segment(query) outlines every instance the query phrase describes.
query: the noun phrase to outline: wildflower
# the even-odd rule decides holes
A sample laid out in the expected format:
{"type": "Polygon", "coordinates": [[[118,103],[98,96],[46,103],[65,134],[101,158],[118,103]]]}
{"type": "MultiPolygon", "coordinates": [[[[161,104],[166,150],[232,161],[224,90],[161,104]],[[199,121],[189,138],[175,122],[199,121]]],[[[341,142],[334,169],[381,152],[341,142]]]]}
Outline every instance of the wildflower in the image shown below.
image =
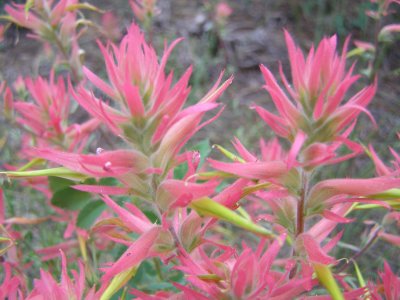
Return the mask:
{"type": "Polygon", "coordinates": [[[331,179],[322,181],[315,185],[310,191],[307,204],[307,209],[311,212],[318,212],[322,209],[332,206],[339,203],[348,202],[373,203],[390,209],[390,205],[381,200],[380,201],[379,193],[385,192],[391,189],[398,187],[400,184],[400,179],[387,177],[374,177],[376,178],[360,179],[331,179]]]}
{"type": "Polygon", "coordinates": [[[84,265],[80,262],[78,262],[79,268],[79,273],[75,271],[73,273],[73,280],[69,277],[67,269],[67,261],[64,253],[60,249],[61,263],[61,279],[59,284],[51,274],[43,270],[40,273],[42,278],[34,280],[34,288],[26,299],[47,299],[51,298],[68,299],[82,299],[95,300],[99,299],[99,295],[96,295],[94,288],[85,289],[85,272],[84,265]]]}
{"type": "Polygon", "coordinates": [[[19,26],[27,28],[33,31],[39,32],[43,36],[49,35],[49,31],[46,27],[45,22],[40,19],[37,15],[31,12],[26,13],[25,9],[25,5],[21,4],[17,4],[13,3],[12,5],[6,5],[4,9],[9,15],[10,21],[17,24],[19,26]]]}
{"type": "Polygon", "coordinates": [[[216,5],[214,15],[215,13],[215,20],[218,25],[222,27],[224,27],[226,24],[229,17],[233,12],[233,10],[231,6],[226,2],[225,1],[221,1],[216,5]]]}
{"type": "Polygon", "coordinates": [[[225,18],[229,17],[232,13],[233,11],[229,4],[223,1],[221,2],[219,2],[216,7],[216,18],[225,18]]]}
{"type": "Polygon", "coordinates": [[[101,29],[103,33],[107,38],[112,40],[115,41],[120,39],[122,34],[120,28],[119,29],[118,19],[116,15],[112,12],[110,11],[103,14],[101,20],[101,25],[102,23],[101,29]]]}
{"type": "Polygon", "coordinates": [[[255,251],[244,245],[244,249],[240,255],[234,255],[234,250],[228,247],[223,247],[217,244],[211,244],[221,251],[212,251],[213,255],[208,256],[202,247],[198,247],[194,253],[192,252],[190,256],[183,253],[179,257],[182,266],[175,267],[184,272],[190,285],[186,286],[175,284],[176,287],[181,290],[186,298],[191,299],[219,299],[231,297],[241,299],[256,299],[260,298],[271,299],[287,299],[295,297],[305,291],[303,284],[312,281],[311,276],[304,278],[298,278],[288,279],[288,271],[283,272],[273,271],[272,267],[282,245],[284,239],[284,235],[282,235],[264,249],[266,242],[262,241],[255,251]]]}
{"type": "Polygon", "coordinates": [[[98,125],[98,121],[92,119],[83,124],[68,124],[70,113],[70,100],[62,77],[55,78],[54,72],[51,72],[49,80],[39,77],[35,79],[28,78],[21,82],[20,79],[19,87],[23,83],[26,88],[26,95],[34,101],[32,102],[24,101],[20,99],[12,104],[17,114],[16,121],[21,125],[27,129],[30,134],[31,139],[34,139],[36,146],[43,147],[52,147],[71,150],[76,149],[81,150],[91,133],[98,125]]]}
{"type": "Polygon", "coordinates": [[[156,5],[157,1],[158,0],[130,0],[130,4],[133,12],[135,14],[136,18],[142,22],[147,22],[147,21],[152,19],[155,15],[159,13],[159,10],[156,5]]]}
{"type": "Polygon", "coordinates": [[[238,139],[235,139],[233,145],[241,157],[236,156],[232,156],[233,161],[235,162],[229,163],[220,162],[209,158],[208,161],[213,168],[224,172],[231,173],[244,178],[253,179],[269,180],[279,178],[287,173],[287,168],[283,159],[278,154],[279,158],[272,153],[274,150],[276,154],[281,151],[279,144],[274,144],[274,149],[268,152],[263,151],[263,158],[259,161],[256,156],[248,151],[240,142],[238,139]],[[271,153],[273,157],[268,157],[271,153]]]}
{"type": "Polygon", "coordinates": [[[99,11],[96,7],[87,3],[79,3],[79,0],[62,0],[58,1],[48,0],[29,1],[25,4],[18,4],[14,3],[5,6],[5,10],[8,14],[7,19],[17,25],[28,29],[32,31],[30,36],[43,42],[48,46],[49,44],[53,46],[58,54],[57,61],[69,65],[73,79],[77,81],[81,79],[81,54],[83,50],[80,49],[77,41],[82,34],[86,25],[90,24],[90,21],[84,20],[81,13],[78,16],[77,12],[84,9],[99,11]],[[81,28],[79,32],[77,28],[81,28]]]}
{"type": "Polygon", "coordinates": [[[47,140],[61,141],[66,130],[66,123],[68,119],[70,111],[70,101],[65,89],[65,86],[62,78],[60,76],[55,82],[54,73],[52,73],[49,81],[48,82],[41,77],[33,80],[29,78],[24,81],[27,89],[35,102],[33,103],[19,101],[14,104],[16,110],[21,117],[17,117],[17,122],[29,129],[36,136],[41,139],[47,140]]]}
{"type": "MultiPolygon", "coordinates": [[[[60,26],[61,30],[65,35],[69,33],[72,34],[79,23],[76,19],[75,11],[79,9],[86,9],[97,10],[94,6],[87,4],[78,4],[79,0],[63,0],[55,2],[51,0],[39,1],[35,0],[27,4],[19,4],[13,3],[10,5],[6,5],[4,9],[9,14],[8,19],[19,26],[29,29],[35,33],[35,37],[39,37],[45,40],[50,41],[55,38],[53,28],[60,26]],[[70,28],[67,31],[66,28],[70,28]]],[[[70,38],[76,35],[74,34],[68,37],[70,38]]],[[[64,39],[63,42],[64,42],[70,39],[64,39]]]]}
{"type": "Polygon", "coordinates": [[[392,3],[399,4],[400,4],[400,1],[398,0],[370,0],[371,3],[377,3],[378,7],[377,6],[377,10],[369,10],[365,13],[369,16],[374,19],[379,20],[383,15],[383,17],[388,15],[389,14],[394,12],[388,9],[392,3]]]}
{"type": "MultiPolygon", "coordinates": [[[[160,170],[165,175],[168,170],[174,166],[177,154],[190,137],[201,128],[216,118],[219,114],[204,123],[200,123],[205,113],[217,107],[216,100],[232,81],[232,77],[221,85],[222,74],[208,93],[195,105],[182,109],[191,88],[187,86],[191,71],[190,67],[172,87],[172,74],[166,75],[164,71],[168,57],[178,40],[166,49],[163,57],[159,61],[153,48],[144,40],[144,36],[136,25],[132,25],[118,47],[112,44],[112,54],[104,46],[99,45],[104,56],[110,84],[105,82],[88,69],[84,67],[84,73],[90,81],[108,97],[112,99],[118,106],[111,106],[96,97],[82,86],[77,87],[76,91],[70,87],[73,96],[93,117],[107,125],[111,131],[118,135],[149,159],[153,164],[148,166],[149,170],[160,170]]],[[[55,162],[62,163],[56,155],[52,157],[39,150],[38,155],[55,162]]],[[[114,167],[102,164],[102,168],[106,171],[114,167]]],[[[65,154],[60,153],[59,157],[65,157],[65,154]]],[[[68,160],[63,160],[66,164],[68,160]]]]}
{"type": "Polygon", "coordinates": [[[380,283],[376,284],[370,283],[368,285],[368,289],[374,299],[388,299],[392,300],[400,298],[400,278],[395,275],[388,264],[385,260],[384,264],[384,268],[383,272],[379,272],[380,283]]]}
{"type": "Polygon", "coordinates": [[[129,181],[130,177],[145,170],[147,165],[147,158],[142,155],[141,153],[134,150],[122,150],[105,151],[99,154],[83,154],[64,152],[47,148],[41,149],[33,149],[28,152],[33,156],[40,156],[40,157],[64,166],[79,173],[87,174],[91,176],[99,178],[112,176],[120,179],[123,181],[129,181]]]}
{"type": "MultiPolygon", "coordinates": [[[[259,106],[253,106],[261,117],[274,131],[278,135],[288,139],[292,143],[297,142],[299,150],[307,148],[315,154],[315,150],[322,153],[317,147],[328,147],[322,144],[334,143],[329,152],[334,153],[337,148],[343,144],[350,148],[354,153],[341,158],[341,160],[347,159],[361,152],[360,146],[346,139],[352,130],[358,115],[362,112],[373,118],[365,108],[372,99],[376,90],[376,83],[363,89],[344,103],[345,94],[353,84],[358,80],[359,76],[352,75],[353,67],[348,71],[345,71],[347,40],[341,55],[336,54],[336,36],[323,39],[316,49],[312,47],[306,59],[299,48],[297,48],[288,32],[285,32],[292,74],[293,85],[289,84],[281,69],[280,70],[281,76],[286,92],[280,87],[271,72],[264,65],[260,67],[266,83],[265,88],[269,93],[278,111],[278,115],[273,114],[259,106]]],[[[314,162],[320,160],[319,164],[324,163],[330,159],[314,158],[314,162]]],[[[311,160],[306,156],[304,160],[311,160]]],[[[308,157],[314,156],[308,153],[308,157]]]]}
{"type": "Polygon", "coordinates": [[[22,276],[13,276],[12,272],[12,268],[10,264],[8,263],[3,263],[3,269],[4,267],[3,274],[3,280],[0,285],[0,299],[22,299],[23,297],[23,292],[22,292],[24,285],[24,281],[22,276]]]}
{"type": "Polygon", "coordinates": [[[395,33],[399,33],[400,31],[400,24],[389,24],[391,25],[387,25],[382,28],[378,35],[378,40],[382,42],[392,42],[394,38],[393,37],[392,35],[395,33]]]}
{"type": "Polygon", "coordinates": [[[14,98],[11,90],[9,87],[5,87],[3,96],[4,102],[4,114],[6,117],[11,119],[13,115],[14,109],[14,98]]]}

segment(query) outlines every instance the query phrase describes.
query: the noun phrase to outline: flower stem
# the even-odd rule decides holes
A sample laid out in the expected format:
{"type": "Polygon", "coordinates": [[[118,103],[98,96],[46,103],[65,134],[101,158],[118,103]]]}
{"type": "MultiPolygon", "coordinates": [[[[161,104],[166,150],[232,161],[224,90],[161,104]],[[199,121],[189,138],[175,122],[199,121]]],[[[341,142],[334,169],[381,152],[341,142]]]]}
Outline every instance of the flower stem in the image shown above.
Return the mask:
{"type": "MultiPolygon", "coordinates": [[[[304,211],[307,193],[308,193],[308,188],[309,174],[307,173],[303,170],[301,170],[301,187],[299,196],[297,204],[296,220],[295,239],[304,232],[305,224],[305,211],[304,211]]],[[[289,278],[293,278],[296,274],[297,268],[293,268],[289,274],[289,278]]],[[[296,256],[296,252],[294,248],[293,249],[292,256],[296,256]]]]}

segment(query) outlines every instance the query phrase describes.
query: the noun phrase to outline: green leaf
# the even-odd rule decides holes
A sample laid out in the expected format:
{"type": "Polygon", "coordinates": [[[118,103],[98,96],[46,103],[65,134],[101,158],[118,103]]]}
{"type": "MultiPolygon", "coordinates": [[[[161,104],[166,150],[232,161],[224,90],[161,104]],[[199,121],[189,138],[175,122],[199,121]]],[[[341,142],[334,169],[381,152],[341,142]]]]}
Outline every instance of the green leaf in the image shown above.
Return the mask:
{"type": "Polygon", "coordinates": [[[67,188],[57,191],[53,196],[51,200],[52,204],[60,208],[70,210],[79,210],[87,205],[91,198],[91,194],[89,193],[76,190],[68,186],[67,188]]]}
{"type": "Polygon", "coordinates": [[[119,182],[116,178],[112,177],[104,177],[106,178],[101,178],[99,181],[99,185],[110,186],[118,186],[119,182]]]}
{"type": "Polygon", "coordinates": [[[188,167],[187,163],[183,163],[179,165],[174,169],[174,179],[177,179],[182,180],[187,172],[188,171],[188,167]]]}
{"type": "Polygon", "coordinates": [[[384,192],[368,196],[369,197],[370,197],[373,199],[387,200],[392,199],[399,199],[400,197],[400,189],[390,189],[384,192]]]}
{"type": "Polygon", "coordinates": [[[200,215],[212,217],[228,222],[249,231],[269,237],[273,237],[274,235],[272,232],[265,228],[254,223],[250,220],[241,216],[227,207],[207,197],[203,197],[194,201],[189,206],[196,211],[200,215]]]}
{"type": "Polygon", "coordinates": [[[56,168],[52,168],[39,170],[23,171],[2,171],[1,170],[0,175],[3,174],[7,176],[9,178],[27,178],[34,177],[49,176],[53,176],[60,177],[73,180],[81,181],[87,178],[88,178],[88,176],[68,169],[63,167],[58,167],[56,168]]]}
{"type": "Polygon", "coordinates": [[[333,276],[333,275],[329,266],[324,265],[316,263],[313,266],[317,277],[319,281],[327,290],[332,297],[333,300],[344,300],[344,297],[336,281],[333,276]]]}
{"type": "Polygon", "coordinates": [[[365,52],[365,50],[361,48],[355,48],[353,49],[347,53],[346,58],[350,58],[354,56],[362,56],[365,52]]]}
{"type": "Polygon", "coordinates": [[[36,165],[42,164],[42,163],[46,161],[40,158],[35,158],[33,159],[23,166],[18,169],[17,171],[25,171],[32,167],[36,165]]]}
{"type": "Polygon", "coordinates": [[[360,287],[365,287],[366,285],[365,279],[364,278],[359,268],[357,263],[354,261],[353,260],[354,267],[358,281],[359,281],[360,287]]]}
{"type": "Polygon", "coordinates": [[[205,139],[194,146],[193,149],[199,151],[200,155],[200,162],[198,168],[199,168],[204,164],[205,160],[209,155],[210,154],[212,149],[210,144],[209,139],[205,139]]]}
{"type": "Polygon", "coordinates": [[[113,278],[108,286],[101,296],[100,300],[108,300],[136,274],[137,268],[135,265],[134,267],[133,267],[122,272],[121,272],[115,276],[113,278]]]}
{"type": "Polygon", "coordinates": [[[245,160],[229,151],[221,146],[216,144],[216,145],[212,146],[214,147],[220,151],[223,155],[235,162],[238,162],[245,163],[245,160]]]}
{"type": "Polygon", "coordinates": [[[92,201],[87,204],[80,212],[77,219],[77,226],[84,229],[88,229],[92,226],[95,221],[105,209],[106,207],[105,203],[101,200],[95,200],[97,201],[92,201]]]}
{"type": "Polygon", "coordinates": [[[70,186],[74,184],[74,181],[73,181],[63,178],[51,176],[49,176],[48,179],[50,188],[53,193],[55,193],[70,186]]]}
{"type": "Polygon", "coordinates": [[[143,210],[143,212],[150,221],[154,224],[161,224],[161,220],[159,218],[153,211],[149,210],[143,210]]]}
{"type": "Polygon", "coordinates": [[[100,13],[104,13],[104,11],[89,3],[85,2],[83,3],[72,4],[68,6],[67,6],[66,10],[72,12],[77,10],[81,10],[84,9],[94,11],[100,13]]]}
{"type": "Polygon", "coordinates": [[[29,12],[29,11],[33,6],[35,1],[33,0],[27,0],[25,5],[24,10],[27,17],[29,12]]]}

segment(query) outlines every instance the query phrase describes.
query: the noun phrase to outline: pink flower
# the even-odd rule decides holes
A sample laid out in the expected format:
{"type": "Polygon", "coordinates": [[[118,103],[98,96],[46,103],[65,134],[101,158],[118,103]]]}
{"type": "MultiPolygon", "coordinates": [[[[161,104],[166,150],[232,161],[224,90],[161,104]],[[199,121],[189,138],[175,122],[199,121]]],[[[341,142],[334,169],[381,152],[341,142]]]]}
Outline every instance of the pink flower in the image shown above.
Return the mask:
{"type": "Polygon", "coordinates": [[[122,40],[119,46],[110,45],[111,51],[103,46],[99,45],[104,57],[110,83],[105,82],[89,69],[84,68],[84,73],[89,80],[108,97],[118,105],[110,105],[99,99],[81,86],[72,94],[75,98],[89,113],[100,121],[105,123],[115,134],[120,135],[128,142],[147,155],[154,153],[154,167],[164,170],[170,166],[171,161],[191,136],[201,128],[213,120],[213,118],[201,124],[204,114],[218,106],[215,102],[222,93],[232,81],[232,77],[220,85],[222,75],[208,93],[197,104],[183,109],[191,88],[187,86],[191,72],[190,67],[174,85],[172,74],[165,75],[165,67],[169,56],[174,47],[180,40],[176,40],[166,48],[160,62],[154,50],[145,40],[137,25],[132,25],[129,29],[127,34],[122,40]]]}
{"type": "Polygon", "coordinates": [[[209,181],[205,183],[195,183],[187,182],[179,180],[171,179],[167,179],[162,182],[157,189],[156,200],[157,203],[161,208],[166,209],[169,207],[186,207],[192,200],[211,195],[220,182],[215,180],[209,181]]]}
{"type": "Polygon", "coordinates": [[[37,32],[41,32],[42,35],[48,34],[48,28],[47,30],[45,24],[38,16],[31,12],[25,13],[25,5],[12,3],[12,5],[6,5],[4,9],[10,15],[10,20],[18,25],[32,30],[37,32]]]}
{"type": "Polygon", "coordinates": [[[379,157],[372,146],[371,144],[369,147],[369,154],[371,157],[375,166],[376,172],[379,176],[385,176],[390,175],[394,176],[399,175],[400,167],[400,155],[394,151],[390,146],[389,149],[394,159],[392,162],[392,166],[390,167],[385,164],[379,157]]]}
{"type": "MultiPolygon", "coordinates": [[[[128,248],[116,262],[114,262],[110,268],[104,268],[105,273],[102,277],[101,281],[105,284],[108,283],[118,274],[133,268],[138,267],[141,262],[146,259],[151,257],[158,256],[162,256],[162,252],[158,248],[159,245],[158,241],[162,241],[163,236],[167,238],[171,244],[170,247],[172,246],[172,238],[170,238],[170,234],[158,226],[153,226],[151,229],[141,235],[137,240],[130,244],[128,248]]],[[[162,244],[163,247],[167,246],[166,244],[162,244]]]]}
{"type": "Polygon", "coordinates": [[[54,73],[52,73],[50,80],[47,81],[41,77],[33,80],[29,78],[25,80],[25,84],[28,91],[35,103],[19,101],[14,104],[16,110],[21,117],[17,117],[17,121],[28,128],[40,139],[59,141],[63,139],[63,135],[67,129],[66,127],[70,111],[70,101],[65,89],[65,86],[62,78],[60,76],[55,82],[54,73]]]}
{"type": "Polygon", "coordinates": [[[82,77],[81,70],[82,51],[78,45],[78,40],[90,22],[83,19],[83,15],[80,10],[86,9],[98,11],[96,7],[88,3],[79,3],[79,0],[60,0],[58,1],[48,0],[30,1],[25,4],[17,4],[13,3],[5,6],[5,10],[8,14],[7,19],[19,26],[26,28],[32,31],[29,36],[39,40],[44,43],[45,50],[55,49],[57,54],[56,62],[61,64],[66,65],[70,68],[72,76],[75,81],[79,81],[82,77]]]}
{"type": "MultiPolygon", "coordinates": [[[[134,150],[125,150],[103,151],[96,154],[81,154],[57,151],[49,148],[44,148],[42,149],[33,149],[29,151],[30,155],[43,158],[47,160],[64,166],[74,171],[94,177],[98,178],[107,177],[114,177],[120,179],[123,183],[135,182],[136,174],[144,172],[148,163],[147,158],[141,153],[134,150]]],[[[131,186],[142,190],[143,188],[141,182],[131,186]]]]}
{"type": "Polygon", "coordinates": [[[235,139],[234,146],[241,157],[232,157],[237,162],[227,163],[218,161],[211,159],[207,159],[212,168],[244,178],[251,179],[268,180],[272,180],[276,181],[286,175],[288,171],[287,165],[283,159],[284,156],[283,151],[278,143],[273,143],[267,145],[271,146],[267,152],[265,144],[261,143],[264,149],[262,152],[263,156],[264,156],[262,160],[258,160],[256,156],[248,151],[240,142],[238,139],[235,139]]]}
{"type": "Polygon", "coordinates": [[[398,0],[370,0],[371,3],[377,3],[378,5],[377,10],[370,10],[366,11],[366,14],[371,17],[375,19],[379,19],[393,12],[389,10],[389,6],[393,3],[398,4],[400,4],[400,1],[398,0]]]}
{"type": "Polygon", "coordinates": [[[288,271],[281,272],[273,270],[272,267],[286,236],[282,235],[273,242],[264,250],[266,242],[262,240],[257,250],[253,250],[244,245],[244,249],[240,255],[234,255],[234,250],[229,247],[223,247],[215,243],[209,243],[216,246],[219,251],[213,251],[211,255],[207,255],[203,247],[199,247],[189,255],[182,249],[179,258],[181,262],[181,266],[175,267],[186,274],[189,285],[183,286],[179,284],[174,285],[182,291],[186,299],[221,299],[226,298],[249,299],[290,299],[295,297],[305,291],[305,283],[313,284],[310,276],[303,278],[298,278],[288,279],[288,271]]]}
{"type": "Polygon", "coordinates": [[[226,20],[233,12],[233,10],[231,6],[226,2],[222,1],[217,4],[215,8],[215,17],[218,23],[222,23],[226,22],[226,20]]]}
{"type": "Polygon", "coordinates": [[[380,279],[380,283],[376,284],[370,283],[368,285],[369,290],[372,295],[373,299],[383,300],[381,299],[392,300],[399,299],[400,295],[400,277],[396,276],[391,269],[388,263],[385,260],[384,264],[384,268],[383,272],[379,272],[380,279]]]}
{"type": "Polygon", "coordinates": [[[73,11],[73,5],[77,4],[79,0],[59,0],[54,6],[52,1],[45,0],[47,1],[33,1],[33,6],[26,12],[25,5],[12,3],[12,5],[6,5],[5,10],[9,15],[11,21],[22,27],[30,29],[37,35],[47,40],[52,38],[52,34],[51,30],[47,24],[54,26],[61,24],[64,26],[68,23],[72,24],[70,18],[67,22],[65,18],[69,18],[75,14],[70,11],[73,11]]]}
{"type": "Polygon", "coordinates": [[[70,100],[63,79],[59,76],[56,80],[53,71],[49,80],[39,77],[35,79],[28,78],[18,84],[21,86],[23,82],[29,96],[34,101],[30,102],[20,100],[13,103],[14,108],[17,113],[17,122],[26,128],[31,135],[31,139],[35,140],[36,145],[43,147],[51,146],[52,147],[71,150],[75,149],[80,150],[84,146],[89,136],[98,125],[100,123],[93,119],[83,124],[68,124],[70,113],[70,100]]]}
{"type": "Polygon", "coordinates": [[[385,42],[394,40],[393,39],[392,34],[400,32],[400,24],[391,24],[383,27],[379,33],[378,38],[381,41],[385,41],[385,42]]]}
{"type": "Polygon", "coordinates": [[[150,19],[155,15],[159,13],[158,9],[156,6],[157,0],[130,0],[129,2],[131,6],[133,12],[137,19],[143,22],[150,18],[150,19]]]}
{"type": "Polygon", "coordinates": [[[59,284],[48,271],[40,270],[41,278],[34,281],[34,288],[33,290],[26,299],[34,300],[45,299],[81,299],[96,300],[100,298],[100,295],[96,295],[94,288],[87,289],[85,281],[85,272],[84,265],[80,262],[78,263],[79,267],[79,273],[75,271],[72,271],[73,279],[69,277],[67,269],[67,261],[64,253],[60,249],[62,263],[61,278],[59,284]]]}
{"type": "Polygon", "coordinates": [[[320,212],[321,209],[329,208],[336,204],[340,203],[351,202],[372,203],[380,205],[383,207],[390,208],[390,206],[385,202],[381,200],[375,200],[374,195],[400,186],[400,178],[382,177],[374,177],[376,178],[360,179],[349,178],[343,179],[331,179],[322,181],[311,188],[308,199],[307,206],[307,210],[320,212]]]}
{"type": "Polygon", "coordinates": [[[24,287],[24,281],[23,276],[13,276],[12,272],[12,268],[10,264],[6,262],[6,263],[1,264],[3,265],[3,280],[0,285],[0,299],[7,299],[14,300],[21,299],[25,298],[22,296],[24,296],[22,291],[24,287]]]}
{"type": "Polygon", "coordinates": [[[121,31],[119,27],[119,21],[117,16],[111,11],[107,12],[102,15],[101,21],[102,27],[101,25],[102,31],[106,37],[112,40],[117,40],[122,36],[121,31]]]}
{"type": "Polygon", "coordinates": [[[255,106],[256,110],[263,119],[278,135],[286,138],[293,142],[301,131],[307,136],[303,145],[310,145],[314,143],[326,143],[334,141],[343,142],[339,139],[346,138],[352,129],[357,117],[361,112],[365,112],[372,118],[370,114],[365,108],[375,95],[376,84],[366,87],[344,103],[344,98],[346,93],[359,77],[352,75],[353,66],[348,72],[345,68],[347,42],[341,55],[336,54],[336,36],[325,38],[321,41],[316,50],[312,47],[306,59],[302,52],[294,43],[289,33],[285,31],[286,42],[288,50],[292,74],[293,85],[289,84],[281,70],[281,76],[286,92],[281,88],[272,74],[265,66],[261,65],[261,69],[266,83],[265,88],[269,93],[278,111],[278,115],[273,114],[259,106],[255,106]]]}
{"type": "Polygon", "coordinates": [[[5,87],[3,96],[4,104],[4,115],[9,118],[12,118],[14,110],[14,97],[12,92],[10,88],[9,87],[5,87]]]}

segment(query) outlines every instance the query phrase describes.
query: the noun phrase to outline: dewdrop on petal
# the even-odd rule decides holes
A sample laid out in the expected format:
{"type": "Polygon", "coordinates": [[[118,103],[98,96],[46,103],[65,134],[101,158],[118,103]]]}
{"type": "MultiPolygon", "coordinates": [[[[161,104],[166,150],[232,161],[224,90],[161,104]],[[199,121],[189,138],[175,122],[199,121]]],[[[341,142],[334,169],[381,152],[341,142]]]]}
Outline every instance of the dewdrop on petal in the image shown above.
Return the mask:
{"type": "Polygon", "coordinates": [[[99,155],[104,151],[104,149],[100,147],[99,146],[96,150],[96,154],[99,155]]]}
{"type": "Polygon", "coordinates": [[[109,161],[107,161],[104,165],[103,169],[106,171],[110,171],[111,169],[112,163],[109,161]]]}

